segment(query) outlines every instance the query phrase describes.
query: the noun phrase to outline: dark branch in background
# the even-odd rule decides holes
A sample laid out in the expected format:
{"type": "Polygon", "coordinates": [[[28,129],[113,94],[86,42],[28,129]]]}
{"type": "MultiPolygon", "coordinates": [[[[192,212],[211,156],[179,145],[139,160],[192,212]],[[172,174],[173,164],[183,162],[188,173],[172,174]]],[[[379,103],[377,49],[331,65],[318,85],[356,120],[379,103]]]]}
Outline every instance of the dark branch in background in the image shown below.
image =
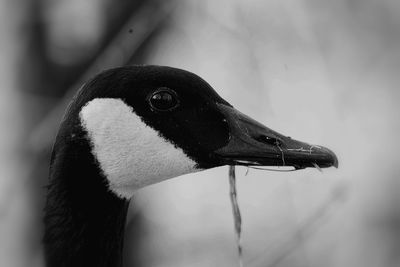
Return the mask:
{"type": "MultiPolygon", "coordinates": [[[[33,201],[38,201],[37,209],[38,221],[32,224],[32,229],[39,229],[42,220],[40,215],[42,210],[45,192],[44,187],[47,183],[50,152],[60,120],[66,107],[72,96],[86,80],[100,71],[109,68],[129,64],[138,60],[146,61],[146,55],[139,55],[155,38],[159,32],[164,30],[170,16],[175,9],[175,1],[151,0],[122,0],[118,1],[108,0],[104,15],[106,22],[102,34],[101,44],[95,47],[91,56],[73,64],[61,65],[51,59],[46,52],[49,45],[45,40],[46,30],[50,25],[46,23],[43,10],[47,2],[43,0],[25,0],[34,7],[28,8],[30,16],[24,30],[26,40],[26,50],[19,68],[21,74],[21,94],[25,115],[26,135],[21,141],[24,151],[20,154],[29,159],[29,176],[24,185],[28,187],[32,187],[33,201]]],[[[141,238],[146,232],[139,212],[132,215],[126,231],[136,239],[126,238],[126,266],[142,266],[140,259],[141,255],[135,252],[140,246],[141,238]]],[[[39,240],[35,242],[36,246],[40,245],[41,234],[38,232],[39,240]]],[[[14,191],[9,193],[14,196],[14,191]]]]}
{"type": "Polygon", "coordinates": [[[102,70],[127,64],[132,57],[149,37],[155,31],[166,21],[175,9],[176,5],[176,1],[161,1],[157,2],[149,1],[143,4],[129,19],[109,44],[92,63],[82,75],[67,91],[63,98],[59,102],[54,109],[50,111],[31,133],[28,143],[31,150],[39,152],[47,148],[51,147],[51,143],[53,142],[57,127],[65,109],[75,92],[86,80],[102,70]]]}

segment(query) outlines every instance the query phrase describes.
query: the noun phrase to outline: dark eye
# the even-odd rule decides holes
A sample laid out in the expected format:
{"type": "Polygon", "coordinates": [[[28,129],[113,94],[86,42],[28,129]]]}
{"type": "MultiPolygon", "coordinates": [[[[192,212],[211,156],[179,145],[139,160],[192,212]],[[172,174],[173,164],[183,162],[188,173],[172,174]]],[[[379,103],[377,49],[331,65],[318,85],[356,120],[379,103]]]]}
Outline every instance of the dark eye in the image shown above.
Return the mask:
{"type": "Polygon", "coordinates": [[[177,107],[179,104],[178,98],[175,92],[168,88],[161,88],[151,94],[149,98],[149,102],[152,109],[159,111],[166,111],[171,110],[177,107]]]}

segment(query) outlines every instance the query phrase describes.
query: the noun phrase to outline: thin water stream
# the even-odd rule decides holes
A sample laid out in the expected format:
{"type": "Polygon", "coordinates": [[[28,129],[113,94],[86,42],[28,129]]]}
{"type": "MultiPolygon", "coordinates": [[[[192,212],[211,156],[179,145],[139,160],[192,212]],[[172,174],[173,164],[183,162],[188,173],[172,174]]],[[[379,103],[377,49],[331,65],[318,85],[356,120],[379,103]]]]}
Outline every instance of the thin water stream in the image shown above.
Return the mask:
{"type": "Polygon", "coordinates": [[[236,237],[237,246],[238,250],[239,264],[240,267],[243,267],[243,254],[241,242],[241,232],[242,222],[240,210],[238,205],[237,196],[236,183],[235,166],[229,166],[229,173],[230,193],[230,197],[232,208],[234,220],[234,225],[236,237]]]}

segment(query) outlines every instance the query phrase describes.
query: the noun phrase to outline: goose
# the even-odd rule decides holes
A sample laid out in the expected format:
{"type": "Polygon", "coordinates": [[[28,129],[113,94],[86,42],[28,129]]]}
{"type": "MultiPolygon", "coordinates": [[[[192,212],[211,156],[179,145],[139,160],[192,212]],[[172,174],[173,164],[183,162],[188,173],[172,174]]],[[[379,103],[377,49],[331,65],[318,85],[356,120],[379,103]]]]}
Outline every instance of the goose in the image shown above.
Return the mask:
{"type": "Polygon", "coordinates": [[[120,267],[122,263],[123,238],[126,216],[131,197],[140,188],[182,175],[224,165],[269,166],[291,166],[297,169],[317,166],[324,168],[339,165],[335,154],[327,148],[298,141],[270,129],[235,109],[215,92],[209,84],[193,73],[172,67],[147,65],[143,66],[125,66],[104,71],[87,82],[73,98],[61,122],[52,151],[44,219],[44,233],[43,242],[47,267],[120,267]]]}

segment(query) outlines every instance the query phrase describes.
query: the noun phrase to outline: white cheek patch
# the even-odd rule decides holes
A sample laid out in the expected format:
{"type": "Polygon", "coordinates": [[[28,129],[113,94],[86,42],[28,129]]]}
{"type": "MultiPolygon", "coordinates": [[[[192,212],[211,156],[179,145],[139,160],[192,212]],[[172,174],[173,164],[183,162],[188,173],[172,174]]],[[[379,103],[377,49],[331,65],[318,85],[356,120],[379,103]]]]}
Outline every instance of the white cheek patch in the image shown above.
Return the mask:
{"type": "Polygon", "coordinates": [[[92,146],[92,152],[100,164],[101,169],[108,180],[110,188],[113,192],[122,197],[130,198],[135,190],[148,185],[160,182],[164,180],[188,173],[198,171],[195,167],[196,163],[187,156],[181,149],[176,147],[158,134],[155,130],[145,124],[140,117],[136,115],[131,107],[127,105],[120,99],[102,98],[98,98],[87,103],[80,112],[80,116],[81,124],[88,133],[92,146]]]}

